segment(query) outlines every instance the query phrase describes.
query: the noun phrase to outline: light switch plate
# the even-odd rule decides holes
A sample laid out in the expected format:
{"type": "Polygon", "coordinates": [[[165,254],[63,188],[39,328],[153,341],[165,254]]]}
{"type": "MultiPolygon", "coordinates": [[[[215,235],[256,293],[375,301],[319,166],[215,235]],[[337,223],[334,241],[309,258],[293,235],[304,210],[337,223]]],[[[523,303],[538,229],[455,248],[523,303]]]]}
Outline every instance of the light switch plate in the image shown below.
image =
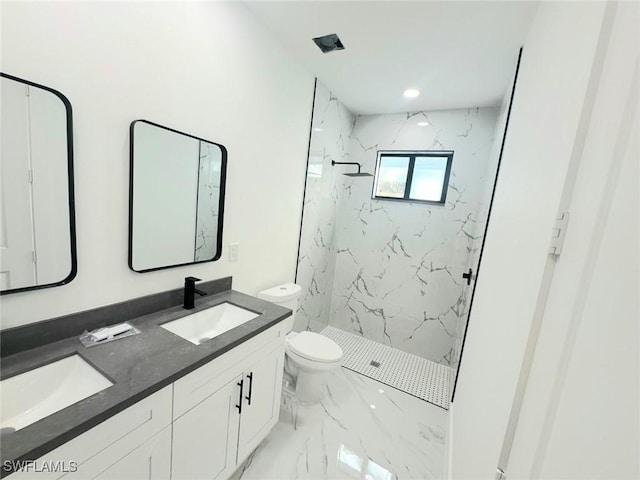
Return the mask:
{"type": "Polygon", "coordinates": [[[239,247],[238,243],[233,243],[229,245],[229,261],[232,262],[236,262],[238,261],[239,247]]]}

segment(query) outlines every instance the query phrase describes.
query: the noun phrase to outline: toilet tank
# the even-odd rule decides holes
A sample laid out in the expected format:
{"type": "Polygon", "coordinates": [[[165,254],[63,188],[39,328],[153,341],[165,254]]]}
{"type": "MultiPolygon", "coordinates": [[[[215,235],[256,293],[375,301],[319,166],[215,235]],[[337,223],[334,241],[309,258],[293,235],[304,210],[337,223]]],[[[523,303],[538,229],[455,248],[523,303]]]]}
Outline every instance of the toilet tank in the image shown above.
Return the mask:
{"type": "Polygon", "coordinates": [[[293,328],[295,313],[298,307],[298,302],[301,291],[301,287],[293,283],[286,283],[262,291],[257,294],[258,298],[268,301],[292,310],[293,312],[292,316],[286,319],[287,324],[287,331],[291,331],[293,328]]]}

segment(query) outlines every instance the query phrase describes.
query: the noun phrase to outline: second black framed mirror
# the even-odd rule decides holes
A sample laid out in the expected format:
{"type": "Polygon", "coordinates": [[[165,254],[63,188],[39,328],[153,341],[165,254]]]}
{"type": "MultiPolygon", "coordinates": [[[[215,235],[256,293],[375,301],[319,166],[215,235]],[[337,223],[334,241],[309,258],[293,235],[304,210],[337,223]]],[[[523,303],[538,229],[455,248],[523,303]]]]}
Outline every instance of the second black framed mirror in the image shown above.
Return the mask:
{"type": "Polygon", "coordinates": [[[226,148],[222,145],[145,120],[136,120],[130,124],[130,187],[129,210],[129,267],[136,272],[146,272],[191,264],[215,261],[221,257],[227,153],[226,148]]]}

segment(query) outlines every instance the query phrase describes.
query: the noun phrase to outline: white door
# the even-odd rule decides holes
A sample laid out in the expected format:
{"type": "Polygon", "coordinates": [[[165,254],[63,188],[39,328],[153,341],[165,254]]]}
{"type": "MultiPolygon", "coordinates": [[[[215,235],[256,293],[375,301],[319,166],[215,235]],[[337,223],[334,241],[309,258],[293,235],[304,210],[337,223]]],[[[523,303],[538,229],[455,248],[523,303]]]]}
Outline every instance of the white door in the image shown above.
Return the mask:
{"type": "Polygon", "coordinates": [[[238,444],[238,464],[242,463],[266,436],[278,421],[282,384],[284,353],[284,345],[281,345],[246,371],[244,378],[244,402],[240,419],[240,430],[238,444]]]}
{"type": "Polygon", "coordinates": [[[171,471],[171,428],[167,427],[163,431],[140,446],[97,476],[92,478],[96,480],[169,480],[171,471]]]}
{"type": "Polygon", "coordinates": [[[175,421],[173,427],[172,480],[190,479],[197,480],[206,480],[227,479],[236,468],[236,458],[239,420],[240,416],[238,406],[240,401],[241,389],[239,385],[241,377],[237,378],[197,405],[175,421]]]}
{"type": "Polygon", "coordinates": [[[38,284],[47,284],[61,281],[69,275],[71,269],[69,189],[67,134],[67,114],[64,103],[55,95],[40,88],[30,88],[29,99],[30,165],[33,172],[31,176],[32,202],[34,233],[34,245],[37,256],[36,267],[38,284]]]}
{"type": "Polygon", "coordinates": [[[2,290],[13,289],[35,285],[37,280],[35,273],[30,173],[29,146],[29,126],[27,87],[23,84],[2,78],[1,84],[0,121],[1,125],[0,160],[0,203],[0,286],[2,290]]]}
{"type": "Polygon", "coordinates": [[[540,479],[640,479],[640,303],[640,205],[638,189],[640,149],[640,79],[639,4],[635,2],[610,3],[612,15],[608,44],[588,129],[568,208],[571,214],[563,249],[555,268],[519,416],[513,419],[516,427],[510,455],[504,463],[508,477],[540,479]]]}

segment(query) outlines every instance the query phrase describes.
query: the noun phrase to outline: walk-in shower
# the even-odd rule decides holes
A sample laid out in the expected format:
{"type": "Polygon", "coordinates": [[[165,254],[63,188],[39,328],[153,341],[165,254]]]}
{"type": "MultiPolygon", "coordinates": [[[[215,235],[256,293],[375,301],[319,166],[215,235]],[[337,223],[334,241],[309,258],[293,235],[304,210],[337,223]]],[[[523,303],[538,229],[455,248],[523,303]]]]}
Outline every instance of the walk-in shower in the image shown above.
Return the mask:
{"type": "MultiPolygon", "coordinates": [[[[446,372],[428,385],[433,398],[449,398],[459,360],[475,278],[468,271],[477,271],[497,168],[507,107],[487,107],[370,115],[355,115],[318,81],[315,93],[296,278],[303,291],[294,329],[320,332],[341,331],[399,350],[415,365],[431,362],[438,364],[423,371],[446,372]],[[381,152],[394,154],[382,165],[378,163],[381,152]],[[334,166],[358,167],[356,173],[346,173],[334,166]]],[[[377,368],[371,367],[378,358],[356,360],[377,375],[395,361],[377,368]]],[[[398,377],[396,383],[411,385],[398,377]]],[[[432,402],[445,407],[447,402],[432,402]]],[[[417,388],[424,388],[418,378],[417,388]]]]}

